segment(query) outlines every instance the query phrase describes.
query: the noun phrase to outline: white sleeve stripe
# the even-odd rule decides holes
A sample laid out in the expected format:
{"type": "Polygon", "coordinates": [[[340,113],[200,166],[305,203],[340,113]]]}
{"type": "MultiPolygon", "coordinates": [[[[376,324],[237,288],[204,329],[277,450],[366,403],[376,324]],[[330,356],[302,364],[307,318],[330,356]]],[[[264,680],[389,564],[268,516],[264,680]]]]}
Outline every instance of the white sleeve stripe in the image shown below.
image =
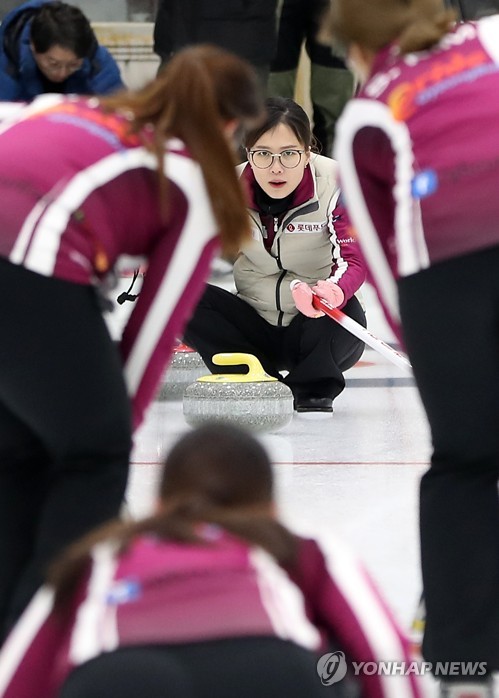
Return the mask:
{"type": "Polygon", "coordinates": [[[364,127],[372,126],[382,129],[389,138],[395,153],[395,229],[398,258],[398,271],[403,276],[416,272],[428,265],[428,254],[423,234],[422,226],[418,224],[415,237],[413,225],[415,215],[419,215],[419,211],[415,211],[412,203],[411,184],[414,174],[412,149],[410,135],[405,124],[394,121],[387,106],[380,103],[367,100],[355,99],[348,105],[338,127],[338,145],[335,155],[341,163],[342,183],[348,204],[348,212],[359,235],[359,241],[366,257],[369,261],[372,275],[390,313],[395,319],[399,318],[396,284],[380,242],[363,195],[361,185],[356,171],[353,152],[353,141],[358,131],[364,127]]]}
{"type": "Polygon", "coordinates": [[[0,127],[0,135],[7,130],[21,121],[46,110],[62,102],[68,96],[50,93],[45,93],[38,96],[30,103],[22,102],[12,102],[0,104],[0,118],[3,122],[0,127]]]}
{"type": "Polygon", "coordinates": [[[496,64],[499,63],[499,48],[497,40],[497,35],[499,31],[499,15],[491,15],[480,20],[477,24],[478,36],[482,44],[492,59],[496,64]]]}
{"type": "Polygon", "coordinates": [[[303,595],[299,589],[291,580],[287,574],[267,552],[260,548],[253,548],[249,554],[250,562],[256,573],[256,578],[260,594],[260,598],[274,631],[278,637],[295,642],[301,646],[311,650],[318,650],[321,640],[320,633],[307,617],[303,595]]]}
{"type": "Polygon", "coordinates": [[[217,228],[205,187],[200,167],[191,160],[170,152],[166,160],[166,176],[177,185],[188,200],[188,211],[183,230],[148,313],[136,338],[125,367],[125,374],[129,395],[134,396],[139,387],[147,367],[166,325],[169,321],[192,276],[207,242],[216,235],[217,228]]]}
{"type": "Polygon", "coordinates": [[[32,242],[24,261],[24,266],[34,271],[47,275],[51,275],[56,263],[61,238],[65,231],[72,214],[85,200],[92,192],[127,171],[142,167],[156,169],[156,157],[142,148],[135,149],[115,153],[100,160],[73,177],[54,201],[49,204],[40,219],[37,228],[24,231],[24,235],[32,236],[32,242]]]}
{"type": "Polygon", "coordinates": [[[37,224],[47,207],[48,201],[43,198],[37,202],[24,221],[19,234],[16,239],[11,252],[9,256],[9,260],[14,263],[18,264],[22,263],[31,240],[37,224]]]}
{"type": "Polygon", "coordinates": [[[53,607],[54,593],[52,589],[44,586],[35,595],[25,611],[5,642],[0,655],[0,696],[4,695],[4,693],[20,665],[34,638],[49,615],[53,607]]]}
{"type": "Polygon", "coordinates": [[[340,195],[340,191],[339,188],[333,196],[328,206],[327,217],[328,215],[328,226],[330,233],[329,238],[332,245],[332,261],[335,263],[337,267],[333,275],[329,277],[336,282],[339,281],[348,270],[348,262],[341,254],[341,247],[339,243],[336,229],[332,220],[334,210],[340,195]]]}
{"type": "MultiPolygon", "coordinates": [[[[319,544],[325,558],[328,571],[342,595],[352,609],[366,639],[374,654],[374,661],[403,661],[408,659],[403,646],[397,633],[375,593],[365,579],[364,574],[357,561],[352,555],[349,550],[336,540],[332,541],[328,539],[327,546],[319,544]]],[[[383,695],[387,698],[415,698],[410,677],[400,676],[386,676],[380,675],[379,679],[383,687],[383,695]]]]}
{"type": "Polygon", "coordinates": [[[118,636],[115,611],[106,605],[106,598],[116,571],[117,563],[114,545],[108,541],[95,546],[92,552],[92,569],[88,585],[87,596],[78,609],[71,637],[69,652],[69,659],[73,664],[78,665],[96,656],[102,651],[110,651],[118,647],[118,636]]]}
{"type": "Polygon", "coordinates": [[[65,183],[58,182],[43,198],[38,201],[24,221],[22,227],[9,256],[10,261],[17,264],[21,264],[23,262],[37,225],[50,204],[57,198],[59,192],[63,190],[65,183]]]}
{"type": "Polygon", "coordinates": [[[340,168],[342,185],[346,200],[349,215],[356,229],[360,232],[359,241],[366,258],[369,262],[372,275],[390,313],[395,318],[399,319],[396,285],[366,205],[356,170],[353,155],[353,141],[358,127],[364,125],[360,118],[353,120],[350,115],[351,111],[355,112],[350,102],[344,112],[343,117],[338,124],[338,133],[337,144],[335,148],[335,157],[341,164],[340,168]]]}

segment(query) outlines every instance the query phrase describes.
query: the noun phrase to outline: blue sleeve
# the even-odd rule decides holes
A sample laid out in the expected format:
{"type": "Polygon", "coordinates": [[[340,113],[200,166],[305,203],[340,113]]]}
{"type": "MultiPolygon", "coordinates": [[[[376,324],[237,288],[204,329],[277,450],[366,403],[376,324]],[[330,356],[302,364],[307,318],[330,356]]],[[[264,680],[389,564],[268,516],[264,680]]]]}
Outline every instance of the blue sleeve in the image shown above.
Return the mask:
{"type": "Polygon", "coordinates": [[[119,68],[115,60],[109,51],[100,45],[93,60],[93,63],[97,62],[98,67],[96,72],[92,77],[90,81],[91,90],[95,94],[107,94],[115,91],[124,88],[125,86],[122,80],[119,68]]]}
{"type": "Polygon", "coordinates": [[[21,99],[21,92],[19,82],[12,76],[8,72],[8,63],[6,58],[3,54],[0,58],[0,101],[15,101],[21,99]]]}

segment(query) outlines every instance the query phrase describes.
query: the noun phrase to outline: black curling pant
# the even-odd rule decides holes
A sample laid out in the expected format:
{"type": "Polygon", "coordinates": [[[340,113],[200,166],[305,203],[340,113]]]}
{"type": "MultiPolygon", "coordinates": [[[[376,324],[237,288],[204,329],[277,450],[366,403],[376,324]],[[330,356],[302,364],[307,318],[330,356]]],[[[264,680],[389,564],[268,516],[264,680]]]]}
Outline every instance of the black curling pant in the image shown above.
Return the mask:
{"type": "MultiPolygon", "coordinates": [[[[337,397],[345,387],[343,372],[354,365],[363,353],[364,344],[350,333],[328,317],[308,318],[300,313],[295,316],[288,327],[279,327],[272,325],[262,318],[250,305],[232,293],[216,286],[208,285],[184,334],[184,341],[197,350],[212,373],[243,372],[243,367],[216,366],[211,360],[214,354],[222,352],[241,352],[256,355],[268,374],[281,379],[280,371],[290,371],[284,381],[292,390],[295,395],[306,394],[318,397],[337,397]]],[[[366,322],[364,312],[357,298],[353,297],[342,310],[365,327],[366,322]]]]}
{"type": "Polygon", "coordinates": [[[430,423],[433,445],[431,468],[421,479],[420,516],[422,569],[427,611],[427,622],[423,650],[427,661],[466,661],[487,662],[490,672],[499,668],[499,298],[499,247],[438,264],[399,282],[400,301],[405,340],[422,400],[430,423]]]}
{"type": "Polygon", "coordinates": [[[131,443],[131,418],[120,358],[102,317],[95,291],[89,287],[42,276],[0,259],[0,323],[2,330],[0,341],[0,621],[3,633],[22,611],[41,582],[47,564],[65,545],[104,521],[118,515],[126,487],[131,443]]]}
{"type": "Polygon", "coordinates": [[[312,653],[291,643],[275,638],[264,637],[260,638],[235,638],[172,646],[151,646],[127,648],[102,655],[74,670],[57,698],[236,698],[319,698],[323,696],[338,698],[344,695],[340,684],[323,688],[316,670],[317,657],[312,653]]]}

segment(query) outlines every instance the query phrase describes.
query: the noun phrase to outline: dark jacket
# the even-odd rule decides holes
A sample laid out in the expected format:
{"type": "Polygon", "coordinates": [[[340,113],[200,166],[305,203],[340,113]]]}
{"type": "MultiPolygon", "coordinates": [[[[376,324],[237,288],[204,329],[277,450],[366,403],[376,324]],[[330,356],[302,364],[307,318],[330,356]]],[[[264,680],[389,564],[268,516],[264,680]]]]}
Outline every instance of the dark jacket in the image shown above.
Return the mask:
{"type": "Polygon", "coordinates": [[[469,20],[473,20],[489,14],[495,14],[499,12],[499,0],[446,0],[445,4],[458,12],[459,18],[466,21],[469,20]]]}
{"type": "MultiPolygon", "coordinates": [[[[30,45],[30,26],[33,16],[42,5],[46,4],[47,0],[30,0],[6,15],[0,27],[0,100],[9,101],[28,101],[45,91],[40,72],[36,64],[30,45]]],[[[60,91],[66,94],[106,94],[123,87],[119,69],[114,59],[108,51],[96,42],[92,57],[85,59],[81,68],[69,76],[61,85],[60,91]]]]}
{"type": "Polygon", "coordinates": [[[161,0],[159,7],[154,30],[154,50],[163,59],[187,45],[208,42],[230,51],[258,66],[269,65],[276,48],[276,14],[277,0],[209,0],[161,0]]]}

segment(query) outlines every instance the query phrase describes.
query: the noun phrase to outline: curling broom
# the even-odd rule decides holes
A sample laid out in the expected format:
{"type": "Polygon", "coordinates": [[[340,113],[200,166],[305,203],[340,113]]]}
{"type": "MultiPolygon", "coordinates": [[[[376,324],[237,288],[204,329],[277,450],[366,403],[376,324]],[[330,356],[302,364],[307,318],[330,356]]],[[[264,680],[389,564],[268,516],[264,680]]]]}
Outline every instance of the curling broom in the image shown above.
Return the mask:
{"type": "Polygon", "coordinates": [[[321,311],[339,324],[352,334],[369,346],[374,349],[397,366],[408,372],[412,372],[412,366],[406,357],[375,336],[360,324],[348,316],[337,308],[333,308],[329,303],[314,293],[312,301],[315,308],[321,311]]]}

